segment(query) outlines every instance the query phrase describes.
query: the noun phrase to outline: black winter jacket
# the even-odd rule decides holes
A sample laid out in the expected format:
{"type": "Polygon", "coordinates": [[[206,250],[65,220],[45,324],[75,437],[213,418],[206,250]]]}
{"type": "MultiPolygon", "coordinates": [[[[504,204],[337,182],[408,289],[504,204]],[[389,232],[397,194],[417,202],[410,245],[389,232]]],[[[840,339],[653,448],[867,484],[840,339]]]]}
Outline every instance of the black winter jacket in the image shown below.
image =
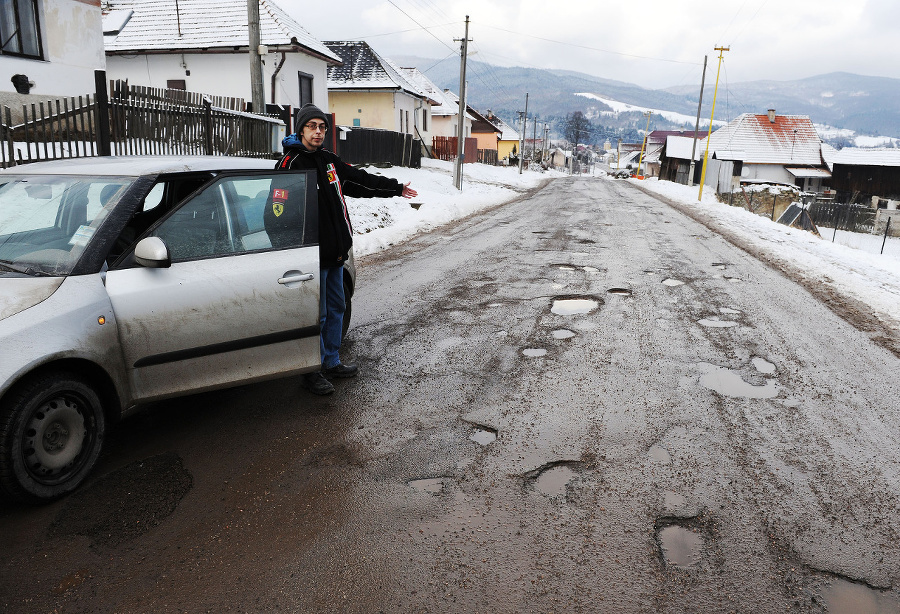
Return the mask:
{"type": "Polygon", "coordinates": [[[330,268],[344,265],[352,245],[352,228],[344,196],[365,198],[374,197],[390,197],[402,195],[403,184],[394,179],[370,174],[343,162],[336,154],[323,148],[311,152],[302,146],[288,147],[275,169],[297,169],[316,170],[318,193],[318,221],[320,268],[330,268]]]}

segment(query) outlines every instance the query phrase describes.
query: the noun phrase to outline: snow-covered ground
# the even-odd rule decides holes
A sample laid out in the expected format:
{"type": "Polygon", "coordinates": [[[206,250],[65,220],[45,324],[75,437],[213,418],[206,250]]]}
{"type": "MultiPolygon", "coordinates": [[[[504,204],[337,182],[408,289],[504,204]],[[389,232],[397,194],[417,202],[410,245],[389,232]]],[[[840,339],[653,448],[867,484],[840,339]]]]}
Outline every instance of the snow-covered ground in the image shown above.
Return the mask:
{"type": "MultiPolygon", "coordinates": [[[[633,179],[613,181],[630,181],[679,203],[727,230],[772,259],[784,264],[808,281],[827,285],[831,291],[854,299],[870,307],[874,315],[895,332],[900,332],[900,238],[887,238],[883,254],[879,253],[883,237],[838,231],[832,242],[833,230],[820,227],[821,238],[805,231],[778,224],[765,217],[718,202],[712,189],[705,188],[702,201],[697,200],[698,188],[654,179],[641,180],[633,179]]],[[[423,231],[512,199],[545,180],[566,176],[558,171],[525,171],[520,175],[516,168],[487,166],[479,164],[466,165],[462,192],[453,188],[452,163],[425,159],[421,169],[393,167],[386,169],[367,169],[411,184],[419,193],[415,199],[347,199],[355,232],[355,251],[357,255],[369,254],[423,231]]],[[[613,180],[598,176],[595,180],[613,180]]]]}

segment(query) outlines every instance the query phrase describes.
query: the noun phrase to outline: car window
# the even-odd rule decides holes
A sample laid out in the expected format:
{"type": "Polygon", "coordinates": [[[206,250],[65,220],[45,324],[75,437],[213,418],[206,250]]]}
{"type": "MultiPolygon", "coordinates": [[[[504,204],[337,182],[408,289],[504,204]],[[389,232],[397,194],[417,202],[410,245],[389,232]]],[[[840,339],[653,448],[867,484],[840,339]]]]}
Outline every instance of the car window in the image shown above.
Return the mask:
{"type": "Polygon", "coordinates": [[[19,269],[55,274],[68,274],[106,216],[132,182],[132,178],[114,177],[34,175],[4,176],[0,182],[0,261],[15,265],[19,269]]]}
{"type": "Polygon", "coordinates": [[[173,262],[239,254],[263,250],[297,247],[316,242],[315,232],[311,233],[307,223],[307,175],[299,173],[273,173],[245,176],[225,176],[212,182],[182,205],[160,224],[151,234],[162,239],[168,247],[173,262]]]}

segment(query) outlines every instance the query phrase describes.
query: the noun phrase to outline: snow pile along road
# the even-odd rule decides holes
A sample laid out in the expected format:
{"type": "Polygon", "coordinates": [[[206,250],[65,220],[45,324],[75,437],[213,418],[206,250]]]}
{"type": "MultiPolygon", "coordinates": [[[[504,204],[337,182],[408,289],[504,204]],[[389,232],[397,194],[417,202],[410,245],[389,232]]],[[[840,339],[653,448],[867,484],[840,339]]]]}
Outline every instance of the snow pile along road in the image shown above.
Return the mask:
{"type": "Polygon", "coordinates": [[[453,184],[453,163],[423,158],[421,169],[394,167],[382,169],[370,166],[363,168],[368,172],[394,178],[404,183],[410,182],[410,187],[418,191],[418,197],[411,199],[397,198],[347,199],[351,220],[354,230],[354,254],[360,256],[375,252],[415,234],[463,217],[482,209],[509,201],[552,178],[566,176],[558,171],[525,171],[520,175],[517,168],[467,163],[464,168],[463,191],[458,191],[453,184]]]}

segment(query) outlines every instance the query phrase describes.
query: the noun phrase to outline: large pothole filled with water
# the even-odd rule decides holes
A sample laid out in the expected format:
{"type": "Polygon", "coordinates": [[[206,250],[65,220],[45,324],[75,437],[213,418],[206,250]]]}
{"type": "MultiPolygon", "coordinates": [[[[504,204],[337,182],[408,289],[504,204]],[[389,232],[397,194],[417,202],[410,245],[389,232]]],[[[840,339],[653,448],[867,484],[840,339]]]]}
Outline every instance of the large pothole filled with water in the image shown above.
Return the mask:
{"type": "Polygon", "coordinates": [[[558,315],[568,316],[588,314],[596,310],[603,304],[603,300],[595,296],[566,295],[568,296],[562,296],[554,297],[551,308],[551,312],[558,315]]]}

